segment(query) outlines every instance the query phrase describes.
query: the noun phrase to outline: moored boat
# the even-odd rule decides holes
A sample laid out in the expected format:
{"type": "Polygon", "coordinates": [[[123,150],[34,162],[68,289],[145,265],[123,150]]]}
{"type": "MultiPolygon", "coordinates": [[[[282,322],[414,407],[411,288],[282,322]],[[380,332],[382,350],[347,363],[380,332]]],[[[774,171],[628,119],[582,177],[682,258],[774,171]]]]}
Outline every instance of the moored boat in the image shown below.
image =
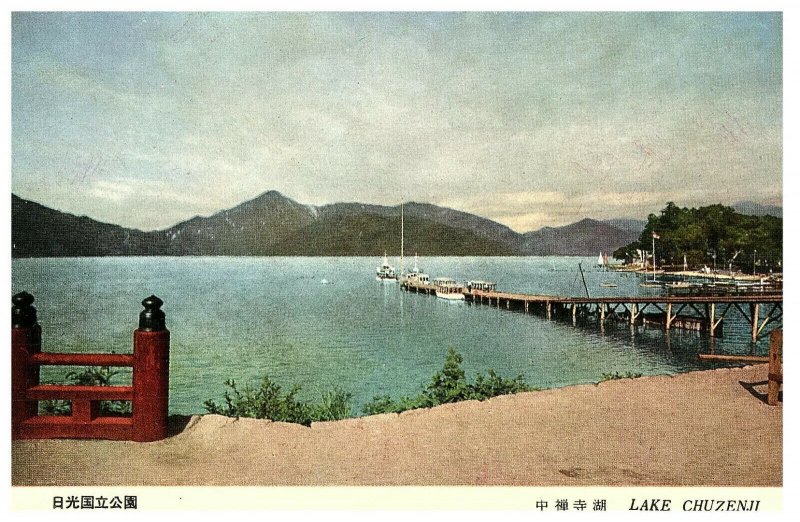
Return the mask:
{"type": "Polygon", "coordinates": [[[394,267],[389,264],[388,258],[385,253],[383,258],[382,265],[376,268],[376,280],[382,282],[389,283],[393,283],[398,281],[398,276],[396,272],[394,267]]]}
{"type": "Polygon", "coordinates": [[[454,280],[450,278],[434,278],[435,293],[438,298],[450,301],[465,301],[465,296],[463,292],[463,287],[454,280]]]}
{"type": "Polygon", "coordinates": [[[464,282],[469,291],[478,290],[488,292],[496,291],[496,283],[492,282],[485,281],[479,280],[472,280],[464,282]]]}
{"type": "Polygon", "coordinates": [[[418,257],[415,253],[414,260],[414,265],[410,272],[405,276],[406,281],[417,284],[429,284],[429,276],[421,271],[418,266],[418,257]]]}

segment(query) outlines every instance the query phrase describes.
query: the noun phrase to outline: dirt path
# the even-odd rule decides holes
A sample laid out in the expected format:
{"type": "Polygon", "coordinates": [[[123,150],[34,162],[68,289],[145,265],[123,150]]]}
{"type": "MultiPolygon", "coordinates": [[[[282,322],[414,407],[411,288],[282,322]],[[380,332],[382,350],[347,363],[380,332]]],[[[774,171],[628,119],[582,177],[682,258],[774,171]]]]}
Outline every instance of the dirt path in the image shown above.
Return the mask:
{"type": "Polygon", "coordinates": [[[747,389],[752,384],[756,393],[766,393],[767,365],[614,381],[501,397],[483,402],[472,401],[429,409],[304,426],[251,419],[234,419],[212,415],[175,419],[177,434],[163,441],[152,443],[62,440],[18,441],[12,444],[12,484],[17,485],[560,485],[677,485],[781,486],[782,482],[782,405],[771,408],[747,389]]]}

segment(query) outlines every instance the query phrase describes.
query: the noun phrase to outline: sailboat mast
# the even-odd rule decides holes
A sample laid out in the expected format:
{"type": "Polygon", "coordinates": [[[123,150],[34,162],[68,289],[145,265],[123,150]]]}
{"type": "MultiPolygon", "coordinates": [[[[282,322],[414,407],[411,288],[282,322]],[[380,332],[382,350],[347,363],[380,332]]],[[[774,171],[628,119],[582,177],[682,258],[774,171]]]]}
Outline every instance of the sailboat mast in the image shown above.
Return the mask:
{"type": "Polygon", "coordinates": [[[581,276],[583,284],[586,294],[587,298],[590,298],[587,284],[586,283],[584,275],[581,264],[579,261],[579,269],[581,276]]]}
{"type": "Polygon", "coordinates": [[[402,201],[400,206],[401,212],[401,238],[400,261],[400,276],[402,277],[404,273],[404,210],[402,201]]]}
{"type": "Polygon", "coordinates": [[[653,261],[653,281],[657,280],[656,279],[656,265],[655,244],[655,233],[652,237],[652,241],[653,261]]]}

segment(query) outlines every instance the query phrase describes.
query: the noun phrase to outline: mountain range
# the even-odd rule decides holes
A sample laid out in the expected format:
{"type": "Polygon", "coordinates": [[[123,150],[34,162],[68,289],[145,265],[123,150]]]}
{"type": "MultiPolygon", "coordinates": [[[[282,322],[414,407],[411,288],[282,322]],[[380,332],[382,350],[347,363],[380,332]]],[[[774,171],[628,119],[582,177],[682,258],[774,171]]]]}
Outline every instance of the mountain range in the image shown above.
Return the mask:
{"type": "MultiPolygon", "coordinates": [[[[197,216],[163,230],[146,232],[69,214],[12,195],[12,257],[136,256],[141,255],[311,256],[365,256],[398,255],[400,242],[400,207],[352,203],[337,203],[321,206],[303,205],[273,190],[253,199],[206,217],[197,216]]],[[[405,253],[425,256],[588,255],[611,251],[638,239],[646,221],[632,219],[596,220],[587,218],[563,227],[548,227],[522,234],[494,221],[468,213],[424,203],[411,202],[403,204],[405,253]]]]}

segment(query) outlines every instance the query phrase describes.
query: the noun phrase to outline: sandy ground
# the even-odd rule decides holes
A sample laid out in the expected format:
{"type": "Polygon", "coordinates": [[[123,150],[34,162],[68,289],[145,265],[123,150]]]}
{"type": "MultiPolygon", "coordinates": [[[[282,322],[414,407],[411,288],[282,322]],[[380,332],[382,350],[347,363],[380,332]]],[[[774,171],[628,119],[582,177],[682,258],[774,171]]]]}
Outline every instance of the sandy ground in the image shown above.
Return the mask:
{"type": "Polygon", "coordinates": [[[173,419],[174,436],[152,443],[62,440],[17,441],[12,444],[12,484],[17,485],[565,485],[685,485],[776,486],[782,485],[782,404],[772,408],[765,403],[767,366],[756,366],[614,381],[501,397],[483,402],[472,401],[429,409],[304,426],[251,419],[235,419],[212,415],[173,419]]]}

